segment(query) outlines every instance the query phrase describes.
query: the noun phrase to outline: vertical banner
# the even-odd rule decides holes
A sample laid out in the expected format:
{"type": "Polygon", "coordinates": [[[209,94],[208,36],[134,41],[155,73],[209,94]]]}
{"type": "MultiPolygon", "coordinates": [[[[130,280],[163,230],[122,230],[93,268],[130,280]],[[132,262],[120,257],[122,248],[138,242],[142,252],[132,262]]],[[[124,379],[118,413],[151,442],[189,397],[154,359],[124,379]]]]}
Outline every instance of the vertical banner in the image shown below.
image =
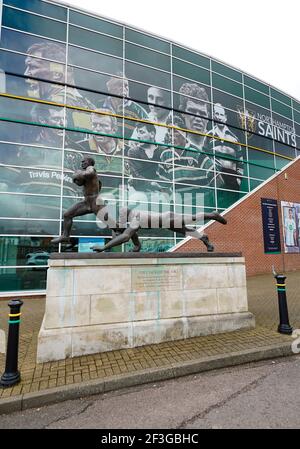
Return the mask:
{"type": "Polygon", "coordinates": [[[282,217],[283,229],[284,243],[284,247],[285,253],[300,253],[300,204],[298,203],[287,202],[281,201],[282,217]]]}
{"type": "Polygon", "coordinates": [[[261,198],[262,217],[263,225],[264,249],[265,254],[276,254],[281,253],[280,238],[279,218],[278,213],[278,207],[277,200],[273,199],[261,198]]]}

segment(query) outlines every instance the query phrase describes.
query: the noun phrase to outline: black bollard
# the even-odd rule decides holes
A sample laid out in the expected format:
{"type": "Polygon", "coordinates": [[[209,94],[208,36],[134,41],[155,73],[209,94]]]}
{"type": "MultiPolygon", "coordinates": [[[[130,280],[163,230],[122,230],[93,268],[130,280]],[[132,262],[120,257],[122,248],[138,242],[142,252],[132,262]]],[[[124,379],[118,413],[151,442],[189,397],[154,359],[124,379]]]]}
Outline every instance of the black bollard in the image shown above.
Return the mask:
{"type": "Polygon", "coordinates": [[[21,314],[20,309],[23,303],[20,299],[10,300],[8,304],[9,308],[10,306],[8,336],[7,347],[6,360],[5,371],[1,377],[0,382],[0,386],[4,388],[10,387],[20,382],[21,378],[18,369],[18,356],[19,334],[19,330],[20,318],[21,314]]]}
{"type": "Polygon", "coordinates": [[[287,303],[286,296],[286,283],[285,285],[286,276],[279,274],[277,274],[273,267],[273,273],[277,283],[276,285],[277,287],[278,296],[279,314],[280,322],[278,326],[278,332],[285,334],[292,334],[293,329],[290,325],[289,320],[287,303]]]}

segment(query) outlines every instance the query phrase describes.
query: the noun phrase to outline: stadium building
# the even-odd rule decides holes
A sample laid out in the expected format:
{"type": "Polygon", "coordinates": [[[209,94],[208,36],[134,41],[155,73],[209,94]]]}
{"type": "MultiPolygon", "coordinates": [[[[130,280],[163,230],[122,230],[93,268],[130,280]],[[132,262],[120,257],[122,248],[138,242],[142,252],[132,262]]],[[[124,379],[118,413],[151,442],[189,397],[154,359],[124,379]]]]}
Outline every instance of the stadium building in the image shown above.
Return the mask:
{"type": "MultiPolygon", "coordinates": [[[[298,157],[300,146],[300,102],[270,85],[207,55],[139,29],[58,2],[40,0],[1,0],[0,125],[0,292],[16,291],[39,292],[45,290],[47,262],[51,251],[90,251],[93,243],[103,244],[111,239],[111,232],[100,219],[91,214],[75,218],[72,229],[72,247],[63,244],[55,245],[50,241],[62,233],[64,212],[82,199],[82,189],[72,182],[72,175],[86,155],[93,156],[102,184],[101,197],[112,216],[117,218],[120,208],[125,205],[158,211],[189,213],[232,210],[273,179],[298,157]]],[[[252,210],[262,223],[262,214],[267,213],[264,231],[278,214],[281,242],[278,246],[273,226],[269,252],[266,244],[261,250],[266,254],[291,253],[299,258],[300,198],[276,198],[276,205],[266,191],[266,201],[252,210]]],[[[140,231],[144,251],[162,251],[183,249],[182,236],[166,230],[154,228],[140,231]]],[[[127,252],[133,247],[129,242],[121,248],[127,252]]],[[[262,242],[264,235],[254,236],[262,242]]]]}

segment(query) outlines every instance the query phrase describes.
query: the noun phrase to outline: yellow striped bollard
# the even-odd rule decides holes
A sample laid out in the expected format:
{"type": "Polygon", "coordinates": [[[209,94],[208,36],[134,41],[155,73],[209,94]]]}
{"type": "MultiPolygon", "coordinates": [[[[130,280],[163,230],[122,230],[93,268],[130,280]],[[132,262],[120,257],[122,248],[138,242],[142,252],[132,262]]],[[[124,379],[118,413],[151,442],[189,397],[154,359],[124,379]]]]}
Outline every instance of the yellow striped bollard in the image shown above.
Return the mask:
{"type": "Polygon", "coordinates": [[[10,308],[9,318],[8,323],[9,323],[8,334],[7,347],[6,360],[5,371],[2,375],[0,381],[0,387],[5,388],[10,387],[20,382],[21,378],[18,369],[18,357],[19,335],[19,329],[21,313],[20,310],[24,302],[19,299],[14,299],[9,302],[8,305],[10,308]]]}
{"type": "Polygon", "coordinates": [[[286,281],[286,276],[274,272],[274,276],[276,280],[276,283],[278,296],[279,314],[280,322],[278,326],[278,332],[291,335],[294,329],[290,326],[289,319],[287,303],[286,294],[286,286],[285,279],[286,281]]]}

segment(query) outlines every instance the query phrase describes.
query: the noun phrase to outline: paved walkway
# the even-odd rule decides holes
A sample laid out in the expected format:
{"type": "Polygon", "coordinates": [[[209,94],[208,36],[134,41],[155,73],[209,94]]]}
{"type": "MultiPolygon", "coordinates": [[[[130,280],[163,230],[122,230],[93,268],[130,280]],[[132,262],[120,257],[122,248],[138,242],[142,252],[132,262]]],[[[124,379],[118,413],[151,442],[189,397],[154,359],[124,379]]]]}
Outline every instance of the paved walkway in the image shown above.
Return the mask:
{"type": "MultiPolygon", "coordinates": [[[[96,393],[142,383],[160,380],[210,369],[290,354],[293,338],[277,333],[278,320],[278,303],[274,277],[270,275],[254,276],[248,279],[248,293],[249,309],[256,317],[256,328],[252,330],[245,330],[146,346],[78,357],[59,361],[36,364],[37,337],[44,312],[45,302],[43,298],[25,298],[22,308],[22,320],[20,330],[19,367],[21,374],[21,382],[12,388],[0,389],[0,414],[11,411],[76,397],[90,393],[96,393]]],[[[300,328],[300,295],[299,290],[300,272],[294,272],[287,275],[287,294],[290,322],[294,329],[300,328]]],[[[7,300],[0,300],[0,328],[7,330],[7,317],[8,311],[7,300]]],[[[0,373],[4,372],[5,356],[0,353],[0,373]]]]}

